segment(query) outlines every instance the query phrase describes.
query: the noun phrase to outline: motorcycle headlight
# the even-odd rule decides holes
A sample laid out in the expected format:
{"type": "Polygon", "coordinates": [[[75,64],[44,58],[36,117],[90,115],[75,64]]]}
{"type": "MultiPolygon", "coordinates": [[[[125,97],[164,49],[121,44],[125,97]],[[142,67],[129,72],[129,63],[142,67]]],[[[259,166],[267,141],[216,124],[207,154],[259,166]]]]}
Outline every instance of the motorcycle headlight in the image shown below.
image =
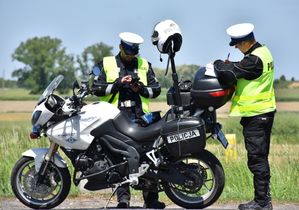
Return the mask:
{"type": "Polygon", "coordinates": [[[42,112],[43,111],[35,111],[33,115],[32,116],[32,117],[31,121],[32,125],[36,125],[35,124],[38,120],[42,112]]]}

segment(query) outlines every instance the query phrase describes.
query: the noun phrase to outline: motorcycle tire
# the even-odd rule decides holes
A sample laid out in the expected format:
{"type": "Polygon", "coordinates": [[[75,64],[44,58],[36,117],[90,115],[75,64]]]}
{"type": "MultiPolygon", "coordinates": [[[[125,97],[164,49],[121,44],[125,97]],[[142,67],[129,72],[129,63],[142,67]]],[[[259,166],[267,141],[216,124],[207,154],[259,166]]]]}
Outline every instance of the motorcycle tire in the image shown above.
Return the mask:
{"type": "Polygon", "coordinates": [[[225,176],[223,168],[221,164],[217,158],[213,154],[206,150],[204,150],[199,154],[194,154],[187,157],[180,158],[175,162],[184,161],[187,159],[194,161],[189,164],[197,164],[194,162],[198,161],[199,166],[202,173],[201,173],[204,178],[202,180],[201,186],[197,187],[201,189],[196,189],[188,195],[184,194],[184,189],[182,186],[183,191],[179,191],[181,186],[174,186],[169,183],[163,183],[163,187],[166,194],[170,200],[179,206],[188,209],[200,209],[205,208],[213,204],[220,196],[223,190],[225,182],[225,176]],[[202,196],[201,191],[205,191],[204,190],[208,191],[202,196]],[[212,189],[208,189],[209,186],[212,189]],[[198,190],[197,192],[194,191],[198,190]]]}
{"type": "Polygon", "coordinates": [[[11,184],[13,192],[18,199],[26,206],[35,209],[49,209],[53,208],[57,206],[64,201],[68,194],[70,189],[71,183],[71,179],[69,171],[67,168],[60,168],[51,162],[49,164],[46,171],[44,180],[42,184],[36,184],[38,178],[37,173],[35,169],[35,163],[33,157],[21,157],[15,165],[12,171],[11,176],[11,184]]]}

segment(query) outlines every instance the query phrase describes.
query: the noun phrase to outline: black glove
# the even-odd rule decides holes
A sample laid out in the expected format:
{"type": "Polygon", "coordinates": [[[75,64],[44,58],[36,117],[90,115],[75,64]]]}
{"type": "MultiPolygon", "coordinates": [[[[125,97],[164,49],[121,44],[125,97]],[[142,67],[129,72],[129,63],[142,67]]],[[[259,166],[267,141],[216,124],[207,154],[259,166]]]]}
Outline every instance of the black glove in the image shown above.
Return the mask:
{"type": "Polygon", "coordinates": [[[233,64],[231,63],[228,64],[221,60],[218,60],[214,61],[214,66],[215,74],[216,74],[218,79],[220,83],[225,84],[223,85],[233,86],[237,83],[237,79],[234,73],[233,72],[233,64]]]}
{"type": "Polygon", "coordinates": [[[133,91],[137,93],[142,93],[144,90],[144,84],[141,82],[134,82],[136,83],[131,83],[130,85],[133,91]]]}
{"type": "Polygon", "coordinates": [[[218,64],[223,63],[225,62],[220,59],[216,60],[212,63],[215,65],[220,65],[218,64]]]}

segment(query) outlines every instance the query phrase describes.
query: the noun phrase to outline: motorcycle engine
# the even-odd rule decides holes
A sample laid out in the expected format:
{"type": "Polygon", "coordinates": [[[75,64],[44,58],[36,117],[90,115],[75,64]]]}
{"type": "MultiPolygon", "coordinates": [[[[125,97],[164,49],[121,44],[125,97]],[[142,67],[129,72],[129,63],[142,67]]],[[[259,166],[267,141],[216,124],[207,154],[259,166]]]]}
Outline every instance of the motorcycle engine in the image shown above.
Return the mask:
{"type": "Polygon", "coordinates": [[[75,161],[76,168],[77,170],[82,172],[87,175],[90,174],[96,173],[102,171],[103,171],[109,168],[109,164],[108,164],[107,160],[96,160],[95,162],[95,159],[91,158],[84,154],[81,154],[80,156],[79,154],[75,161]]]}
{"type": "Polygon", "coordinates": [[[84,172],[87,174],[91,174],[106,170],[107,169],[109,168],[109,165],[107,161],[105,160],[99,160],[95,162],[94,163],[93,167],[89,168],[84,172]]]}
{"type": "Polygon", "coordinates": [[[75,161],[75,163],[76,169],[80,171],[84,171],[88,169],[88,168],[92,168],[94,164],[94,161],[90,158],[83,154],[79,154],[75,161]]]}

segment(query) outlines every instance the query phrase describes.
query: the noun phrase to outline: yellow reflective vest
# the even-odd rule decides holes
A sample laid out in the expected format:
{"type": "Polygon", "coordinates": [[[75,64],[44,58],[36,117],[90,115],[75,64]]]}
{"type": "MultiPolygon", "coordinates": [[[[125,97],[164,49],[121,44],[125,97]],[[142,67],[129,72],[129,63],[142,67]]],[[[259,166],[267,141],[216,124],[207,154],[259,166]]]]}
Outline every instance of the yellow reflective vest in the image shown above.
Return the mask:
{"type": "Polygon", "coordinates": [[[252,80],[240,79],[237,82],[236,91],[232,101],[230,112],[230,116],[241,116],[248,117],[270,112],[276,109],[275,97],[273,84],[274,80],[274,70],[273,59],[271,54],[269,50],[266,46],[262,46],[255,49],[251,54],[257,56],[262,60],[263,66],[263,72],[261,76],[256,79],[252,80]]]}
{"type": "MultiPolygon", "coordinates": [[[[107,83],[111,83],[115,81],[119,76],[119,73],[120,69],[117,65],[117,64],[116,60],[114,56],[110,56],[108,57],[104,57],[103,62],[103,66],[106,76],[106,81],[107,83]]],[[[139,57],[137,58],[138,66],[138,75],[140,79],[141,82],[146,86],[147,86],[147,74],[149,66],[147,61],[144,59],[139,57]]],[[[149,111],[149,99],[141,96],[142,108],[144,113],[148,113],[149,111]]],[[[111,103],[117,107],[118,103],[119,93],[117,93],[111,103]]],[[[102,101],[106,101],[108,102],[112,96],[112,94],[111,94],[104,96],[100,97],[102,101]]]]}

